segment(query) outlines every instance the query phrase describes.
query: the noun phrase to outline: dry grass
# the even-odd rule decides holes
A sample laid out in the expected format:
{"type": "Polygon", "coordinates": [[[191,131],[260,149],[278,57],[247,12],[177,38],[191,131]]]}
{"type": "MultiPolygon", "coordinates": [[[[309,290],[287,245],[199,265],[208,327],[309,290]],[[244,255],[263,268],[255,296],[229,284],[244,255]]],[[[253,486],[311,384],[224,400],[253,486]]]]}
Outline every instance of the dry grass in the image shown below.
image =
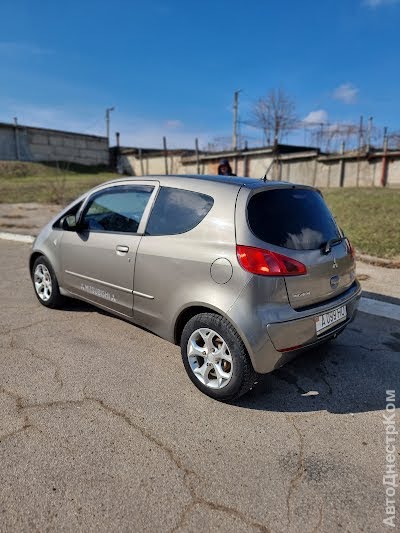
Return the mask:
{"type": "Polygon", "coordinates": [[[326,189],[322,192],[338,222],[350,239],[352,243],[359,252],[379,257],[400,259],[400,189],[360,188],[326,189]]]}
{"type": "Polygon", "coordinates": [[[72,200],[85,191],[103,182],[118,177],[115,173],[111,172],[105,167],[89,167],[65,163],[48,164],[17,162],[0,162],[0,203],[32,202],[65,204],[72,200]]]}

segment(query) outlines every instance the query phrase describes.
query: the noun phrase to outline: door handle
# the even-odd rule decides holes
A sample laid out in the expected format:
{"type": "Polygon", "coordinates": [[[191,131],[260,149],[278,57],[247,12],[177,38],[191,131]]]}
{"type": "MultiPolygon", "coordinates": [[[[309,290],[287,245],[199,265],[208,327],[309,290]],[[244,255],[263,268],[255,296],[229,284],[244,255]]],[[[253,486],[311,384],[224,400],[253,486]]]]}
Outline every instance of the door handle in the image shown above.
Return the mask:
{"type": "Polygon", "coordinates": [[[122,245],[118,245],[117,244],[116,249],[117,254],[125,254],[129,251],[129,247],[127,246],[122,245]]]}

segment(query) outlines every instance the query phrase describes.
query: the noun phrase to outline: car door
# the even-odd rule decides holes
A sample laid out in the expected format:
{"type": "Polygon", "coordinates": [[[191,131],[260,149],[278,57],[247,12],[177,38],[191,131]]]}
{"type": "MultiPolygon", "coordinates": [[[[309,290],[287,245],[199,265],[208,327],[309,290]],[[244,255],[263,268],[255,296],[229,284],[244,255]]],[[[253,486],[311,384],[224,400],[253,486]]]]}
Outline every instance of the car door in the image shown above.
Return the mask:
{"type": "MultiPolygon", "coordinates": [[[[214,252],[208,242],[205,246],[202,235],[196,232],[196,228],[206,216],[214,204],[214,198],[202,192],[161,186],[145,228],[145,233],[140,242],[135,268],[134,289],[134,309],[135,323],[154,331],[162,336],[166,335],[165,327],[169,325],[178,306],[182,305],[182,293],[186,291],[193,296],[195,284],[198,289],[211,278],[210,269],[214,252]]],[[[221,246],[221,234],[213,223],[205,232],[210,231],[218,242],[219,250],[221,246]]]]}
{"type": "Polygon", "coordinates": [[[61,258],[63,285],[69,292],[122,315],[133,316],[133,277],[137,250],[153,196],[156,192],[157,182],[142,182],[131,184],[119,184],[101,189],[92,194],[84,204],[77,218],[77,231],[64,231],[61,243],[61,258]]]}

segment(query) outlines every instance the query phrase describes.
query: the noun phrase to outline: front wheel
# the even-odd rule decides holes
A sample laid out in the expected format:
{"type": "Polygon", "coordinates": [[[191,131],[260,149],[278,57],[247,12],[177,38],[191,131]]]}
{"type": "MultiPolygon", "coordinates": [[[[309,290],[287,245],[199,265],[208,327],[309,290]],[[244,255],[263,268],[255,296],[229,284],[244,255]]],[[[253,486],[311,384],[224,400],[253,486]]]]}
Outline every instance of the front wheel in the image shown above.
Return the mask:
{"type": "Polygon", "coordinates": [[[40,303],[46,307],[55,308],[60,307],[63,301],[62,297],[59,290],[58,282],[53,269],[48,260],[44,256],[40,256],[35,261],[33,265],[31,275],[35,293],[40,303]]]}
{"type": "Polygon", "coordinates": [[[215,399],[222,400],[234,400],[249,391],[255,385],[258,376],[252,366],[246,349],[240,337],[229,321],[219,315],[211,313],[203,313],[195,316],[187,322],[182,333],[181,342],[181,351],[183,363],[191,381],[204,393],[215,399]]]}

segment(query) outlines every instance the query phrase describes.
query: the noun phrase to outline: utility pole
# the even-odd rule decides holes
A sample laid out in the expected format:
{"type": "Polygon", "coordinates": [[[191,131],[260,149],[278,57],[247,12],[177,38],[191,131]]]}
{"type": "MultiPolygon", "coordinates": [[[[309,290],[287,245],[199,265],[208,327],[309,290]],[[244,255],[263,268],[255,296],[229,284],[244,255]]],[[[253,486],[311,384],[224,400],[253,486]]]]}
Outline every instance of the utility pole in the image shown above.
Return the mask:
{"type": "Polygon", "coordinates": [[[342,157],[340,160],[340,174],[339,183],[340,187],[343,187],[344,186],[345,176],[345,161],[344,157],[345,151],[345,143],[346,142],[342,141],[341,146],[341,153],[342,157]]]}
{"type": "Polygon", "coordinates": [[[198,138],[196,138],[195,141],[195,146],[196,158],[197,174],[200,174],[200,168],[199,153],[199,149],[198,138]]]}
{"type": "Polygon", "coordinates": [[[145,173],[144,170],[143,161],[143,157],[142,150],[143,149],[139,148],[139,152],[138,152],[140,164],[141,173],[142,177],[145,173]]]}
{"type": "Polygon", "coordinates": [[[362,115],[360,116],[359,131],[358,147],[357,156],[357,169],[356,180],[356,184],[357,188],[359,186],[360,174],[360,164],[361,166],[360,160],[361,152],[363,148],[364,143],[363,126],[363,117],[362,115]]]}
{"type": "Polygon", "coordinates": [[[363,146],[364,140],[363,121],[363,116],[360,116],[359,131],[359,135],[358,150],[360,153],[363,146]]]}
{"type": "Polygon", "coordinates": [[[383,148],[382,165],[381,180],[381,184],[382,186],[386,186],[387,181],[388,167],[388,160],[387,156],[388,146],[388,129],[386,126],[384,129],[383,148]]]}
{"type": "Polygon", "coordinates": [[[373,116],[369,117],[368,122],[367,141],[367,146],[366,148],[368,153],[370,151],[371,145],[371,140],[372,128],[373,116]]]}
{"type": "Polygon", "coordinates": [[[121,133],[117,132],[115,133],[116,139],[116,146],[113,150],[109,150],[110,154],[110,158],[112,165],[117,170],[118,174],[123,174],[123,170],[121,162],[120,151],[120,134],[121,133]]]}
{"type": "Polygon", "coordinates": [[[238,124],[238,112],[239,98],[239,94],[242,90],[238,90],[234,92],[233,114],[233,127],[232,144],[232,148],[233,150],[237,150],[238,146],[237,138],[238,124]]]}
{"type": "Polygon", "coordinates": [[[106,109],[105,117],[106,121],[106,135],[108,140],[108,144],[109,144],[110,138],[110,113],[115,110],[115,107],[111,107],[106,109]]]}
{"type": "Polygon", "coordinates": [[[163,149],[164,153],[165,169],[165,175],[167,175],[169,174],[168,169],[168,156],[167,145],[167,141],[165,136],[163,136],[163,149]]]}
{"type": "Polygon", "coordinates": [[[17,117],[14,117],[14,124],[15,142],[16,154],[16,158],[19,162],[20,158],[20,147],[19,143],[18,126],[18,121],[17,117]]]}

